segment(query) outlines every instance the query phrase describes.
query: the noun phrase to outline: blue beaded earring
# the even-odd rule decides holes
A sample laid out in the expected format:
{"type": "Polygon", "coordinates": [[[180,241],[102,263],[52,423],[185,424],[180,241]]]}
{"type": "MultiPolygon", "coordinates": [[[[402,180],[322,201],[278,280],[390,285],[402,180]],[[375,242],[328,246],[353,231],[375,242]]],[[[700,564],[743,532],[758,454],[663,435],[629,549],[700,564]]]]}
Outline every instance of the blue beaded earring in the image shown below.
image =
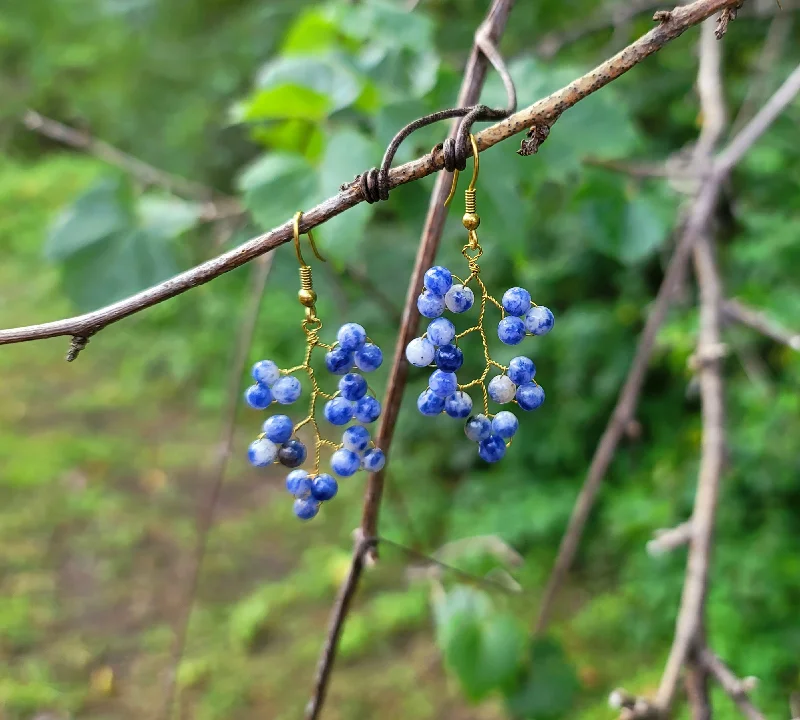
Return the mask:
{"type": "MultiPolygon", "coordinates": [[[[298,212],[294,217],[294,244],[300,268],[301,288],[297,297],[306,310],[302,328],[306,336],[306,353],[302,364],[282,371],[272,360],[258,361],[251,370],[256,383],[245,391],[245,402],[254,409],[265,410],[273,403],[291,405],[302,395],[302,386],[295,373],[307,375],[311,385],[310,403],[307,417],[295,424],[287,414],[270,415],[263,424],[263,433],[248,447],[249,462],[259,468],[278,462],[291,470],[286,479],[286,490],[295,497],[294,512],[299,519],[310,520],[318,514],[321,503],[331,500],[338,493],[338,484],[332,474],[320,472],[322,446],[332,448],[331,470],[340,477],[349,477],[361,469],[371,472],[381,471],[385,463],[384,453],[375,446],[365,425],[375,422],[381,414],[381,406],[362,375],[353,371],[372,372],[381,366],[383,357],[380,348],[369,340],[363,326],[349,322],[339,328],[336,342],[328,346],[319,339],[322,322],[316,313],[317,295],[313,288],[311,268],[305,263],[300,248],[299,222],[302,214],[298,212]],[[325,366],[330,373],[340,377],[337,391],[331,394],[322,391],[311,362],[315,348],[326,349],[325,366]],[[344,426],[355,419],[358,423],[345,428],[340,444],[322,437],[316,415],[317,403],[320,398],[327,400],[322,413],[331,425],[344,426]],[[307,425],[314,431],[314,463],[310,472],[301,468],[307,458],[307,447],[297,436],[297,432],[307,425]]],[[[315,256],[323,262],[310,231],[306,233],[315,256]]]]}
{"type": "MultiPolygon", "coordinates": [[[[487,462],[494,463],[502,459],[518,428],[518,418],[507,409],[493,414],[489,412],[489,399],[500,405],[515,404],[524,411],[536,410],[544,402],[545,392],[534,379],[536,369],[532,360],[525,356],[514,357],[507,367],[491,359],[485,326],[486,304],[493,304],[501,313],[496,335],[503,344],[514,346],[520,344],[526,336],[547,334],[554,326],[552,311],[532,303],[530,292],[517,286],[506,291],[500,302],[490,295],[480,277],[479,259],[483,252],[476,233],[481,220],[476,211],[476,183],[479,171],[479,155],[474,137],[470,135],[474,159],[473,179],[465,193],[466,212],[461,220],[468,232],[468,241],[461,251],[468,263],[469,276],[463,281],[443,266],[434,266],[425,273],[423,290],[417,304],[420,314],[431,320],[426,332],[406,345],[406,358],[415,367],[434,367],[427,389],[419,396],[417,404],[420,413],[431,417],[444,412],[451,417],[465,420],[465,435],[478,445],[478,455],[487,462]],[[458,340],[477,332],[483,344],[485,367],[479,378],[466,383],[459,383],[456,373],[462,367],[464,357],[458,340]],[[468,313],[475,303],[475,294],[469,285],[475,285],[480,294],[477,324],[459,333],[452,322],[442,316],[446,310],[456,314],[468,313]],[[473,414],[473,400],[467,391],[480,386],[483,398],[483,413],[473,414]]],[[[456,169],[451,190],[445,205],[449,205],[455,193],[458,177],[456,169]]]]}

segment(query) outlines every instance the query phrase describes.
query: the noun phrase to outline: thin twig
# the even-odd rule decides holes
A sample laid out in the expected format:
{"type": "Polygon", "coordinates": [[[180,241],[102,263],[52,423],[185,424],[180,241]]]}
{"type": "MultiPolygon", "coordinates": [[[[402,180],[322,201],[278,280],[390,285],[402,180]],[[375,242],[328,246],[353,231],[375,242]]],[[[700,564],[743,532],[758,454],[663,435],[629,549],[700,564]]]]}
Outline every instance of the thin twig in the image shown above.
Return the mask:
{"type": "MultiPolygon", "coordinates": [[[[669,18],[604,63],[560,90],[479,133],[476,137],[479,151],[483,151],[533,126],[552,125],[563,112],[606,85],[610,83],[679,36],[687,29],[726,7],[733,6],[737,0],[697,0],[690,4],[676,8],[669,18]]],[[[90,337],[108,325],[212,280],[289,241],[293,236],[291,219],[281,225],[244,243],[231,251],[195,267],[164,282],[111,305],[86,314],[58,321],[0,331],[0,345],[61,336],[90,337]]],[[[364,201],[359,184],[351,182],[338,194],[303,213],[299,231],[304,232],[364,201]]],[[[439,149],[420,158],[392,170],[389,177],[391,188],[420,179],[442,169],[444,161],[439,149]]]]}
{"type": "Polygon", "coordinates": [[[722,660],[706,647],[699,654],[699,659],[706,669],[717,681],[723,689],[735,703],[748,720],[765,720],[765,716],[756,708],[747,695],[748,689],[752,689],[755,683],[753,677],[742,680],[738,679],[722,660]]]}
{"type": "Polygon", "coordinates": [[[237,336],[234,357],[231,364],[220,441],[218,446],[216,463],[212,471],[207,495],[197,519],[196,542],[173,646],[162,711],[159,717],[166,720],[172,717],[176,694],[178,672],[185,649],[195,597],[198,589],[200,573],[207,549],[209,536],[233,444],[238,411],[241,405],[240,392],[243,371],[247,363],[267,280],[271,269],[274,253],[268,253],[253,267],[247,305],[243,310],[237,336]]]}
{"type": "Polygon", "coordinates": [[[654,534],[655,537],[647,543],[646,549],[649,555],[653,556],[660,555],[688,544],[690,542],[692,533],[692,526],[689,520],[673,528],[656,530],[654,534]]]}
{"type": "Polygon", "coordinates": [[[741,324],[780,344],[785,345],[793,350],[800,351],[800,333],[793,333],[783,328],[764,313],[748,306],[735,299],[729,299],[723,303],[723,313],[726,318],[741,324]]]}

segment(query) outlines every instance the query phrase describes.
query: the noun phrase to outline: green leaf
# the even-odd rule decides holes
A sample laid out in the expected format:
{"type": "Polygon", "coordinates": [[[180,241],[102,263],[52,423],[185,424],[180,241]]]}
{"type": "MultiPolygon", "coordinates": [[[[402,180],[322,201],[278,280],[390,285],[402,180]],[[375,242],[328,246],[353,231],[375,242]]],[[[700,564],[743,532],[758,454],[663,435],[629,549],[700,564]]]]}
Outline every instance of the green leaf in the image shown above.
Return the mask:
{"type": "Polygon", "coordinates": [[[328,16],[326,12],[317,8],[309,8],[300,13],[288,31],[284,39],[281,50],[283,54],[312,54],[325,52],[335,46],[338,34],[336,24],[328,16]]]}
{"type": "Polygon", "coordinates": [[[269,120],[286,120],[297,119],[318,122],[327,116],[331,109],[331,102],[327,96],[312,89],[295,84],[290,83],[271,88],[259,90],[248,100],[242,103],[234,109],[234,119],[238,122],[269,120]]]}
{"type": "Polygon", "coordinates": [[[506,695],[506,703],[509,710],[515,717],[540,720],[566,717],[577,696],[580,686],[576,672],[558,643],[551,639],[535,640],[530,649],[530,661],[526,675],[517,688],[506,695]]]}
{"type": "Polygon", "coordinates": [[[107,177],[99,181],[61,212],[49,233],[44,248],[44,256],[51,261],[60,261],[82,249],[105,239],[111,234],[119,231],[129,224],[129,210],[123,202],[125,186],[121,179],[107,177]]]}
{"type": "Polygon", "coordinates": [[[176,237],[184,233],[196,224],[201,217],[201,205],[185,201],[178,198],[167,196],[143,196],[136,205],[142,228],[155,238],[167,239],[176,237]]]}

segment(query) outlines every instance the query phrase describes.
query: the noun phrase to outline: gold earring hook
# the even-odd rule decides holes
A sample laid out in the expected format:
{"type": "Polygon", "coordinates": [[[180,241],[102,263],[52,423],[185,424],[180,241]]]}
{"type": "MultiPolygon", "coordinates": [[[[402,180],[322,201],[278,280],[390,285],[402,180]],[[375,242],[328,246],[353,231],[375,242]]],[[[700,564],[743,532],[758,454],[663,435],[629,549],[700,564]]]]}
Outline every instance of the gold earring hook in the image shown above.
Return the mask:
{"type": "MultiPolygon", "coordinates": [[[[302,255],[300,247],[300,238],[299,223],[302,216],[302,211],[298,211],[293,218],[293,231],[295,248],[298,261],[301,267],[308,267],[302,255]]],[[[310,245],[314,254],[321,262],[327,262],[320,254],[316,246],[311,230],[306,231],[310,245]]]]}
{"type": "MultiPolygon", "coordinates": [[[[474,135],[470,133],[469,137],[472,149],[474,162],[472,178],[469,185],[468,190],[474,192],[475,190],[479,172],[479,153],[474,135]]],[[[456,169],[453,173],[453,179],[450,191],[448,196],[444,204],[447,208],[454,197],[457,186],[460,171],[456,169]]]]}

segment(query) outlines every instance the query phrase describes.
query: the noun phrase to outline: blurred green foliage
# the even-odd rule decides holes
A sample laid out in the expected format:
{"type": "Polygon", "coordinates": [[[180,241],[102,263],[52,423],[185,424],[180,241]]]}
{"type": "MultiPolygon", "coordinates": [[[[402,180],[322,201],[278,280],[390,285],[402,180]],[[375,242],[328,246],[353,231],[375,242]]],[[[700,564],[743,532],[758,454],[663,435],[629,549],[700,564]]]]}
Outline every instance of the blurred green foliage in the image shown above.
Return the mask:
{"type": "MultiPolygon", "coordinates": [[[[551,637],[533,645],[526,632],[576,493],[614,402],[663,268],[684,198],[677,182],[629,177],[601,166],[605,160],[661,161],[697,137],[695,30],[561,117],[537,156],[520,159],[511,140],[482,155],[480,184],[484,279],[492,290],[522,284],[556,313],[556,329],[531,350],[549,400],[521,424],[524,437],[497,468],[480,465],[456,424],[419,418],[413,400],[426,381],[414,374],[398,427],[382,520],[385,536],[428,552],[455,538],[496,533],[523,554],[520,599],[452,582],[445,571],[442,588],[406,582],[407,557],[387,547],[381,565],[369,575],[344,635],[328,711],[329,718],[530,717],[610,718],[605,698],[612,687],[652,691],[670,643],[684,570],[684,552],[652,559],[643,550],[654,529],[680,523],[691,511],[700,441],[699,402],[687,361],[695,344],[694,287],[687,282],[659,340],[639,411],[640,437],[625,441],[605,484],[551,637]]],[[[473,0],[429,0],[409,13],[402,3],[192,0],[62,0],[57,3],[14,3],[0,14],[0,243],[0,326],[45,321],[113,301],[219,252],[219,235],[195,204],[146,186],[25,130],[18,118],[27,107],[86,130],[151,164],[239,197],[250,213],[222,244],[227,248],[325,198],[379,159],[395,130],[419,115],[453,104],[470,41],[487,5],[473,0]]],[[[207,487],[236,325],[248,291],[245,268],[102,332],[73,366],[63,365],[60,340],[0,350],[0,709],[13,720],[49,710],[96,718],[152,717],[157,707],[192,541],[195,504],[207,487]]],[[[350,530],[357,524],[362,481],[343,484],[340,498],[310,526],[297,526],[279,489],[283,478],[248,469],[240,456],[260,421],[243,413],[179,678],[183,714],[195,718],[295,717],[306,698],[329,607],[347,564],[350,530]]],[[[799,488],[800,370],[797,354],[737,326],[726,327],[730,464],[723,484],[708,626],[712,647],[740,673],[762,679],[754,698],[770,718],[786,716],[788,695],[800,682],[799,488]]],[[[746,157],[731,181],[719,247],[727,290],[792,328],[800,323],[800,147],[797,142],[800,107],[796,102],[746,157]]],[[[402,302],[432,183],[431,178],[396,190],[385,204],[356,207],[319,228],[327,263],[315,272],[326,331],[345,319],[362,322],[389,355],[397,326],[375,294],[354,278],[365,276],[398,308],[402,302]]],[[[537,40],[597,11],[597,2],[517,4],[502,44],[524,105],[574,78],[650,25],[644,16],[613,34],[610,26],[564,48],[552,61],[536,58],[537,40]]],[[[252,354],[295,365],[300,349],[295,261],[288,248],[277,253],[252,354]]],[[[726,96],[734,113],[748,93],[770,19],[741,17],[725,37],[726,96]]],[[[766,96],[797,62],[797,27],[755,90],[766,96]]],[[[416,133],[398,152],[399,163],[431,148],[446,132],[437,126],[416,133]]],[[[455,216],[448,225],[438,260],[459,268],[462,230],[455,216]]],[[[482,99],[502,105],[502,85],[491,76],[482,99]]],[[[718,718],[736,717],[732,703],[714,691],[718,718]]],[[[462,557],[458,565],[482,575],[487,560],[462,557]]],[[[468,371],[477,370],[478,353],[468,354],[468,371]]],[[[498,362],[517,353],[498,347],[498,362]]]]}

